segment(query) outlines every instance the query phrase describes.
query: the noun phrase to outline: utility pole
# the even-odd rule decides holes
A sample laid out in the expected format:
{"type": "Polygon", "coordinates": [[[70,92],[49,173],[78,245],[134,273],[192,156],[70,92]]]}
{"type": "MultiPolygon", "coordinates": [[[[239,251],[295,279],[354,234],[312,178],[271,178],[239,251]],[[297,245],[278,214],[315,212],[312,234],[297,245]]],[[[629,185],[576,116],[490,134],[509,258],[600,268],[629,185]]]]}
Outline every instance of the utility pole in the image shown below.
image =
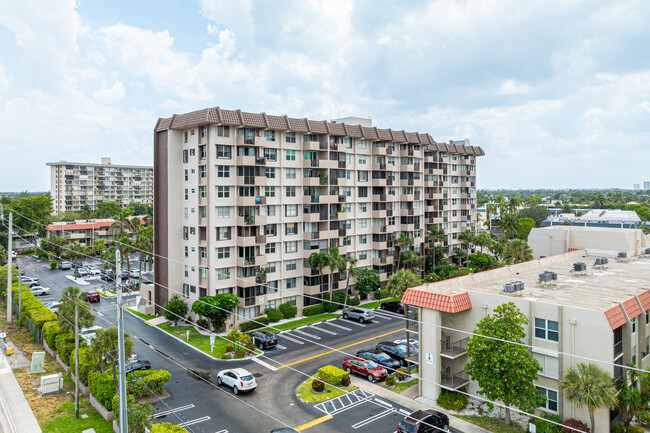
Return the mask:
{"type": "Polygon", "coordinates": [[[18,312],[17,317],[21,317],[20,316],[22,312],[22,281],[20,278],[22,275],[22,267],[21,269],[22,261],[18,259],[19,277],[19,297],[18,312]]]}
{"type": "Polygon", "coordinates": [[[12,269],[12,262],[13,248],[12,244],[13,232],[13,215],[10,211],[9,215],[8,238],[7,261],[7,308],[6,319],[8,324],[12,324],[12,278],[13,274],[12,269]]]}
{"type": "Polygon", "coordinates": [[[78,419],[79,417],[79,344],[78,311],[78,299],[74,300],[75,304],[75,418],[78,419]]]}
{"type": "Polygon", "coordinates": [[[119,376],[119,425],[120,433],[128,433],[127,418],[127,402],[126,387],[124,335],[123,312],[123,306],[121,280],[121,259],[120,250],[116,249],[115,257],[116,263],[115,281],[117,297],[118,336],[119,376]]]}

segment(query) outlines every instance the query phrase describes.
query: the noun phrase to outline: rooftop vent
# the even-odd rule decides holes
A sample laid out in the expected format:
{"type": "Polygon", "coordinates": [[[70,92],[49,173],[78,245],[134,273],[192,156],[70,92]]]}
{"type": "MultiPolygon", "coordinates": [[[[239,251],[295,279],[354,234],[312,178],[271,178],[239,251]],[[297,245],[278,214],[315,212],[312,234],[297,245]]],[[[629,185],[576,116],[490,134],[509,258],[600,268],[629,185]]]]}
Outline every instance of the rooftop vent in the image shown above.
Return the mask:
{"type": "Polygon", "coordinates": [[[604,266],[608,264],[608,258],[606,257],[596,257],[595,261],[594,266],[604,266]]]}
{"type": "Polygon", "coordinates": [[[550,282],[552,278],[551,274],[545,272],[538,275],[538,278],[540,282],[550,282]]]}
{"type": "Polygon", "coordinates": [[[627,259],[628,255],[628,253],[626,252],[618,252],[617,257],[619,259],[627,259]]]}
{"type": "Polygon", "coordinates": [[[646,248],[645,250],[645,254],[648,255],[650,255],[650,248],[646,248]]]}
{"type": "Polygon", "coordinates": [[[573,264],[573,271],[576,272],[582,272],[586,271],[586,264],[583,262],[577,262],[573,264]]]}
{"type": "Polygon", "coordinates": [[[513,283],[505,283],[503,286],[503,292],[508,293],[514,293],[515,291],[515,287],[513,283]]]}

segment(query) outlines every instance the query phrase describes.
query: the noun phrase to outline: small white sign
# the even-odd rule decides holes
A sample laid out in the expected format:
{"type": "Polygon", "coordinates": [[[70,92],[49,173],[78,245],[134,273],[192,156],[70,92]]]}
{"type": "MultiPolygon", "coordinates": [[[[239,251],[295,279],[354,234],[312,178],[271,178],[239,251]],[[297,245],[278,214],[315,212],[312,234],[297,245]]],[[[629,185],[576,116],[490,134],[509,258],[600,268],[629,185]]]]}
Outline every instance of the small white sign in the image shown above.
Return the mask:
{"type": "Polygon", "coordinates": [[[0,339],[2,339],[6,338],[7,335],[6,332],[0,332],[0,339]]]}
{"type": "Polygon", "coordinates": [[[212,346],[216,345],[215,344],[216,335],[212,334],[210,336],[209,334],[210,341],[210,345],[212,346]]]}
{"type": "Polygon", "coordinates": [[[433,355],[431,352],[427,352],[425,355],[425,360],[427,364],[431,364],[432,365],[434,364],[434,360],[433,355]]]}
{"type": "Polygon", "coordinates": [[[260,296],[259,301],[259,305],[263,305],[264,303],[264,297],[262,296],[260,296]]]}
{"type": "Polygon", "coordinates": [[[536,433],[536,425],[532,423],[529,423],[529,432],[532,433],[536,433]]]}

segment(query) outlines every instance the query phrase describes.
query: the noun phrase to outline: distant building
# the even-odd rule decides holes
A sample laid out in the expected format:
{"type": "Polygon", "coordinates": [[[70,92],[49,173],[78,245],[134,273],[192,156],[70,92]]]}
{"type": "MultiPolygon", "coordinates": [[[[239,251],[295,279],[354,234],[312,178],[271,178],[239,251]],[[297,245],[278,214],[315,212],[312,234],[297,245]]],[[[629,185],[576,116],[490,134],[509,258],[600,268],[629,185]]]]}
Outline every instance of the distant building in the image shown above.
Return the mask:
{"type": "Polygon", "coordinates": [[[640,190],[640,184],[636,183],[634,185],[634,190],[640,190]]]}
{"type": "Polygon", "coordinates": [[[111,201],[119,203],[124,207],[130,203],[153,204],[153,166],[112,165],[110,158],[103,157],[100,164],[59,161],[45,164],[51,167],[51,195],[53,199],[53,215],[67,211],[79,211],[86,205],[93,210],[97,209],[97,203],[111,201]]]}
{"type": "Polygon", "coordinates": [[[642,223],[636,212],[623,210],[611,209],[593,209],[588,211],[579,217],[571,218],[567,214],[553,215],[550,216],[539,225],[542,227],[555,226],[567,222],[573,225],[587,227],[600,227],[623,228],[638,228],[642,223]]]}
{"type": "Polygon", "coordinates": [[[644,181],[643,185],[643,189],[647,191],[648,190],[650,190],[650,181],[644,181]]]}
{"type": "MultiPolygon", "coordinates": [[[[77,243],[87,247],[93,247],[99,239],[107,242],[112,241],[116,238],[119,238],[120,228],[114,225],[115,219],[90,219],[88,220],[79,220],[64,222],[54,222],[46,226],[46,238],[50,238],[54,236],[60,237],[66,240],[64,246],[69,246],[70,244],[77,243]]],[[[131,237],[133,233],[129,230],[125,228],[125,232],[131,237]]],[[[141,219],[140,224],[146,225],[146,221],[141,219]]]]}

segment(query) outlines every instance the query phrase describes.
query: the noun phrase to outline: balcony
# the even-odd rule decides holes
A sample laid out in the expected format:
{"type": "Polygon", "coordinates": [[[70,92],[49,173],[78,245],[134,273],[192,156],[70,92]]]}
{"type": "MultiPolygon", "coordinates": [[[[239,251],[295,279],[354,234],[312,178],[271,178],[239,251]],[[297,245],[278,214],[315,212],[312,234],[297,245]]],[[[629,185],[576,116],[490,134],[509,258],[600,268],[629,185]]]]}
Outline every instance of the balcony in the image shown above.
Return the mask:
{"type": "Polygon", "coordinates": [[[450,388],[454,389],[458,389],[470,383],[470,379],[464,369],[463,371],[456,373],[452,374],[447,372],[441,372],[441,385],[450,388]]]}
{"type": "Polygon", "coordinates": [[[252,256],[249,256],[245,257],[237,257],[237,266],[240,267],[247,267],[256,266],[256,257],[252,256]]]}
{"type": "Polygon", "coordinates": [[[256,238],[255,236],[237,236],[237,246],[242,247],[251,247],[257,245],[256,238]]]}
{"type": "Polygon", "coordinates": [[[444,358],[454,359],[466,354],[466,347],[469,341],[469,337],[464,338],[455,342],[451,342],[450,337],[443,334],[443,338],[441,341],[441,356],[446,357],[444,358]]]}
{"type": "Polygon", "coordinates": [[[374,224],[372,230],[373,234],[378,234],[385,233],[387,232],[387,228],[384,224],[384,226],[374,226],[374,224]]]}
{"type": "Polygon", "coordinates": [[[386,170],[386,164],[384,163],[373,163],[372,166],[372,170],[375,171],[382,170],[386,170]]]}
{"type": "Polygon", "coordinates": [[[303,240],[316,240],[320,239],[320,231],[312,232],[303,231],[303,240]]]}
{"type": "Polygon", "coordinates": [[[266,197],[264,196],[259,196],[255,197],[255,205],[266,205],[266,197]]]}
{"type": "Polygon", "coordinates": [[[256,159],[258,159],[254,156],[239,156],[239,154],[236,158],[236,163],[237,165],[246,166],[252,166],[256,165],[256,159]]]}
{"type": "Polygon", "coordinates": [[[257,284],[266,284],[267,280],[267,278],[266,274],[258,273],[256,276],[255,280],[257,284]]]}
{"type": "Polygon", "coordinates": [[[255,165],[264,166],[266,166],[266,158],[262,157],[256,157],[255,160],[255,165]]]}
{"type": "Polygon", "coordinates": [[[343,237],[347,236],[347,229],[343,228],[339,228],[341,229],[338,229],[338,237],[343,237]]]}
{"type": "Polygon", "coordinates": [[[346,195],[339,195],[338,198],[338,202],[341,203],[345,203],[346,201],[346,195]]]}
{"type": "MultiPolygon", "coordinates": [[[[304,177],[303,180],[303,185],[306,186],[310,186],[314,187],[322,185],[321,181],[319,177],[304,177]]],[[[325,179],[325,185],[327,185],[327,181],[325,179]]]]}
{"type": "Polygon", "coordinates": [[[384,208],[383,210],[373,210],[372,213],[372,217],[375,218],[383,218],[387,217],[387,212],[384,208]]]}
{"type": "Polygon", "coordinates": [[[258,146],[266,146],[267,141],[265,137],[260,137],[256,136],[252,137],[246,137],[242,135],[238,135],[236,138],[236,142],[237,146],[251,145],[258,146]]]}
{"type": "Polygon", "coordinates": [[[338,161],[338,168],[341,169],[345,169],[346,167],[346,161],[338,161]]]}
{"type": "Polygon", "coordinates": [[[261,234],[257,234],[255,238],[255,243],[259,245],[265,245],[266,243],[266,235],[261,234]]]}
{"type": "Polygon", "coordinates": [[[248,215],[250,216],[238,216],[237,219],[237,225],[240,226],[251,226],[255,225],[256,220],[256,216],[252,215],[248,215]]]}
{"type": "Polygon", "coordinates": [[[303,162],[303,168],[318,168],[320,167],[318,159],[304,159],[303,162]]]}

